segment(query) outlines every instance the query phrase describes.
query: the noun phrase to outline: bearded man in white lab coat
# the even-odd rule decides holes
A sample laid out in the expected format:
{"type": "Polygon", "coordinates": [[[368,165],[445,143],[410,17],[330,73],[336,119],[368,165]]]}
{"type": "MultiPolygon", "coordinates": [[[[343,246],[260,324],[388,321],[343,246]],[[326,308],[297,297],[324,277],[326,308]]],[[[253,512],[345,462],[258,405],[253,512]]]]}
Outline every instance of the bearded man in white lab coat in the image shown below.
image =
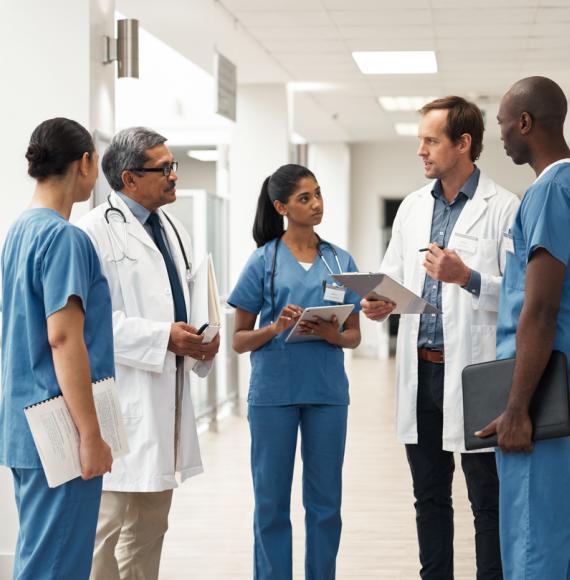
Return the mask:
{"type": "MultiPolygon", "coordinates": [[[[451,494],[455,452],[459,452],[474,516],[477,569],[477,580],[497,580],[502,578],[498,523],[498,482],[494,453],[466,453],[464,448],[461,372],[466,365],[495,359],[495,336],[500,287],[505,260],[504,234],[510,227],[519,204],[518,198],[489,179],[474,164],[481,152],[484,127],[482,115],[477,106],[459,97],[448,97],[426,104],[421,111],[418,154],[422,159],[426,177],[435,180],[404,198],[395,218],[392,237],[380,269],[437,307],[442,315],[401,315],[397,344],[397,437],[405,446],[413,480],[422,580],[453,580],[453,511],[451,494]]],[[[372,320],[383,320],[395,307],[388,302],[363,300],[363,313],[372,320]]]]}
{"type": "Polygon", "coordinates": [[[176,200],[176,164],[163,136],[146,128],[138,127],[124,130],[115,135],[102,160],[103,171],[113,190],[106,201],[80,220],[78,225],[85,230],[94,243],[111,290],[117,386],[130,449],[127,456],[114,461],[112,472],[105,477],[98,524],[91,580],[157,579],[163,540],[167,528],[173,488],[177,487],[176,473],[181,481],[203,472],[189,382],[190,357],[199,361],[193,368],[201,377],[207,375],[219,346],[219,337],[209,344],[204,344],[196,329],[188,324],[189,294],[188,282],[192,260],[190,239],[182,224],[161,207],[176,200]]]}

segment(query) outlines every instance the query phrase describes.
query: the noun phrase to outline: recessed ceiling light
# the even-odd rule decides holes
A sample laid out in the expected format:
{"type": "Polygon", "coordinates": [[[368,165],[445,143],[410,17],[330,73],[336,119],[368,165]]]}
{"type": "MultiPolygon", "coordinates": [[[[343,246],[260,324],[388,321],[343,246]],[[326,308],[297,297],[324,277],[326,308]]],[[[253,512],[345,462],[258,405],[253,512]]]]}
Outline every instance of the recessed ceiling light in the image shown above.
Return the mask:
{"type": "Polygon", "coordinates": [[[218,151],[215,149],[201,149],[199,150],[188,150],[187,153],[188,157],[196,159],[202,161],[209,162],[218,161],[218,151]]]}
{"type": "Polygon", "coordinates": [[[418,131],[419,127],[418,123],[399,122],[394,124],[395,129],[397,134],[403,136],[409,136],[418,137],[418,131]]]}
{"type": "Polygon", "coordinates": [[[301,135],[299,133],[293,132],[291,135],[291,142],[294,144],[306,144],[307,140],[301,135]]]}
{"type": "Polygon", "coordinates": [[[363,74],[429,74],[438,72],[436,56],[434,51],[358,51],[352,53],[353,58],[363,74]]]}
{"type": "Polygon", "coordinates": [[[427,97],[415,96],[393,97],[379,97],[378,99],[382,107],[387,111],[417,111],[423,107],[427,103],[433,101],[437,97],[427,97]]]}

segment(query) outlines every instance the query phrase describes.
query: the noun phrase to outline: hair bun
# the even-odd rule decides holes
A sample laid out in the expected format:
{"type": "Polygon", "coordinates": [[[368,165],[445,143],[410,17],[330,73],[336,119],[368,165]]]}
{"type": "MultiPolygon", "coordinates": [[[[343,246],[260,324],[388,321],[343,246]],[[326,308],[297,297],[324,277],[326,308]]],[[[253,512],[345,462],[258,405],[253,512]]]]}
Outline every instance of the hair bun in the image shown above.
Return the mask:
{"type": "Polygon", "coordinates": [[[44,147],[36,143],[31,143],[28,147],[27,151],[25,156],[29,163],[34,164],[41,164],[47,162],[49,159],[49,151],[44,147]]]}

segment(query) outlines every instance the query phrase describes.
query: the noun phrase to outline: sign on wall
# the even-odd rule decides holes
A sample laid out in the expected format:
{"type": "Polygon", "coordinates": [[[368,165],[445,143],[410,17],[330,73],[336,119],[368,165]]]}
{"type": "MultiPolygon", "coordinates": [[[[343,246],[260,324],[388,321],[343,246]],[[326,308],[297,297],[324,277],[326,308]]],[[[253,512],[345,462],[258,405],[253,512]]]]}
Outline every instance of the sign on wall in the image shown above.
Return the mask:
{"type": "Polygon", "coordinates": [[[225,117],[236,122],[237,73],[237,68],[228,58],[216,52],[214,68],[216,83],[216,113],[225,117]]]}

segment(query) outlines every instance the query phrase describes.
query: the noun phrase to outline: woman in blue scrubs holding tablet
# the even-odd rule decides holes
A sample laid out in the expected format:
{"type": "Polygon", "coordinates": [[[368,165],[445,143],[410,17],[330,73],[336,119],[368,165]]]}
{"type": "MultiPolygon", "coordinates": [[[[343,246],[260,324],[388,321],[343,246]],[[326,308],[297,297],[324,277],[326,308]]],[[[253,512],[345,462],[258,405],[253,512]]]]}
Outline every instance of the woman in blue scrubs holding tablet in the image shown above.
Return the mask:
{"type": "Polygon", "coordinates": [[[348,382],[344,368],[343,348],[355,348],[360,343],[359,296],[334,284],[331,274],[358,271],[349,253],[319,238],[313,228],[323,220],[323,201],[320,188],[313,173],[303,166],[289,164],[281,167],[265,180],[259,197],[253,232],[258,248],[250,258],[228,300],[237,309],[233,345],[238,353],[250,351],[252,368],[248,401],[248,416],[251,434],[251,461],[255,498],[254,531],[254,579],[259,580],[290,580],[292,576],[292,532],[290,518],[290,501],[297,437],[300,429],[303,466],[303,501],[306,512],[306,542],[305,575],[307,579],[329,580],[335,578],[335,564],[340,540],[342,472],[347,424],[348,382]],[[305,307],[353,303],[355,309],[341,328],[335,317],[329,322],[319,319],[300,323],[303,333],[322,339],[295,343],[284,342],[305,307]],[[284,230],[284,216],[289,226],[284,230]],[[259,315],[259,327],[254,329],[259,315]]]}

